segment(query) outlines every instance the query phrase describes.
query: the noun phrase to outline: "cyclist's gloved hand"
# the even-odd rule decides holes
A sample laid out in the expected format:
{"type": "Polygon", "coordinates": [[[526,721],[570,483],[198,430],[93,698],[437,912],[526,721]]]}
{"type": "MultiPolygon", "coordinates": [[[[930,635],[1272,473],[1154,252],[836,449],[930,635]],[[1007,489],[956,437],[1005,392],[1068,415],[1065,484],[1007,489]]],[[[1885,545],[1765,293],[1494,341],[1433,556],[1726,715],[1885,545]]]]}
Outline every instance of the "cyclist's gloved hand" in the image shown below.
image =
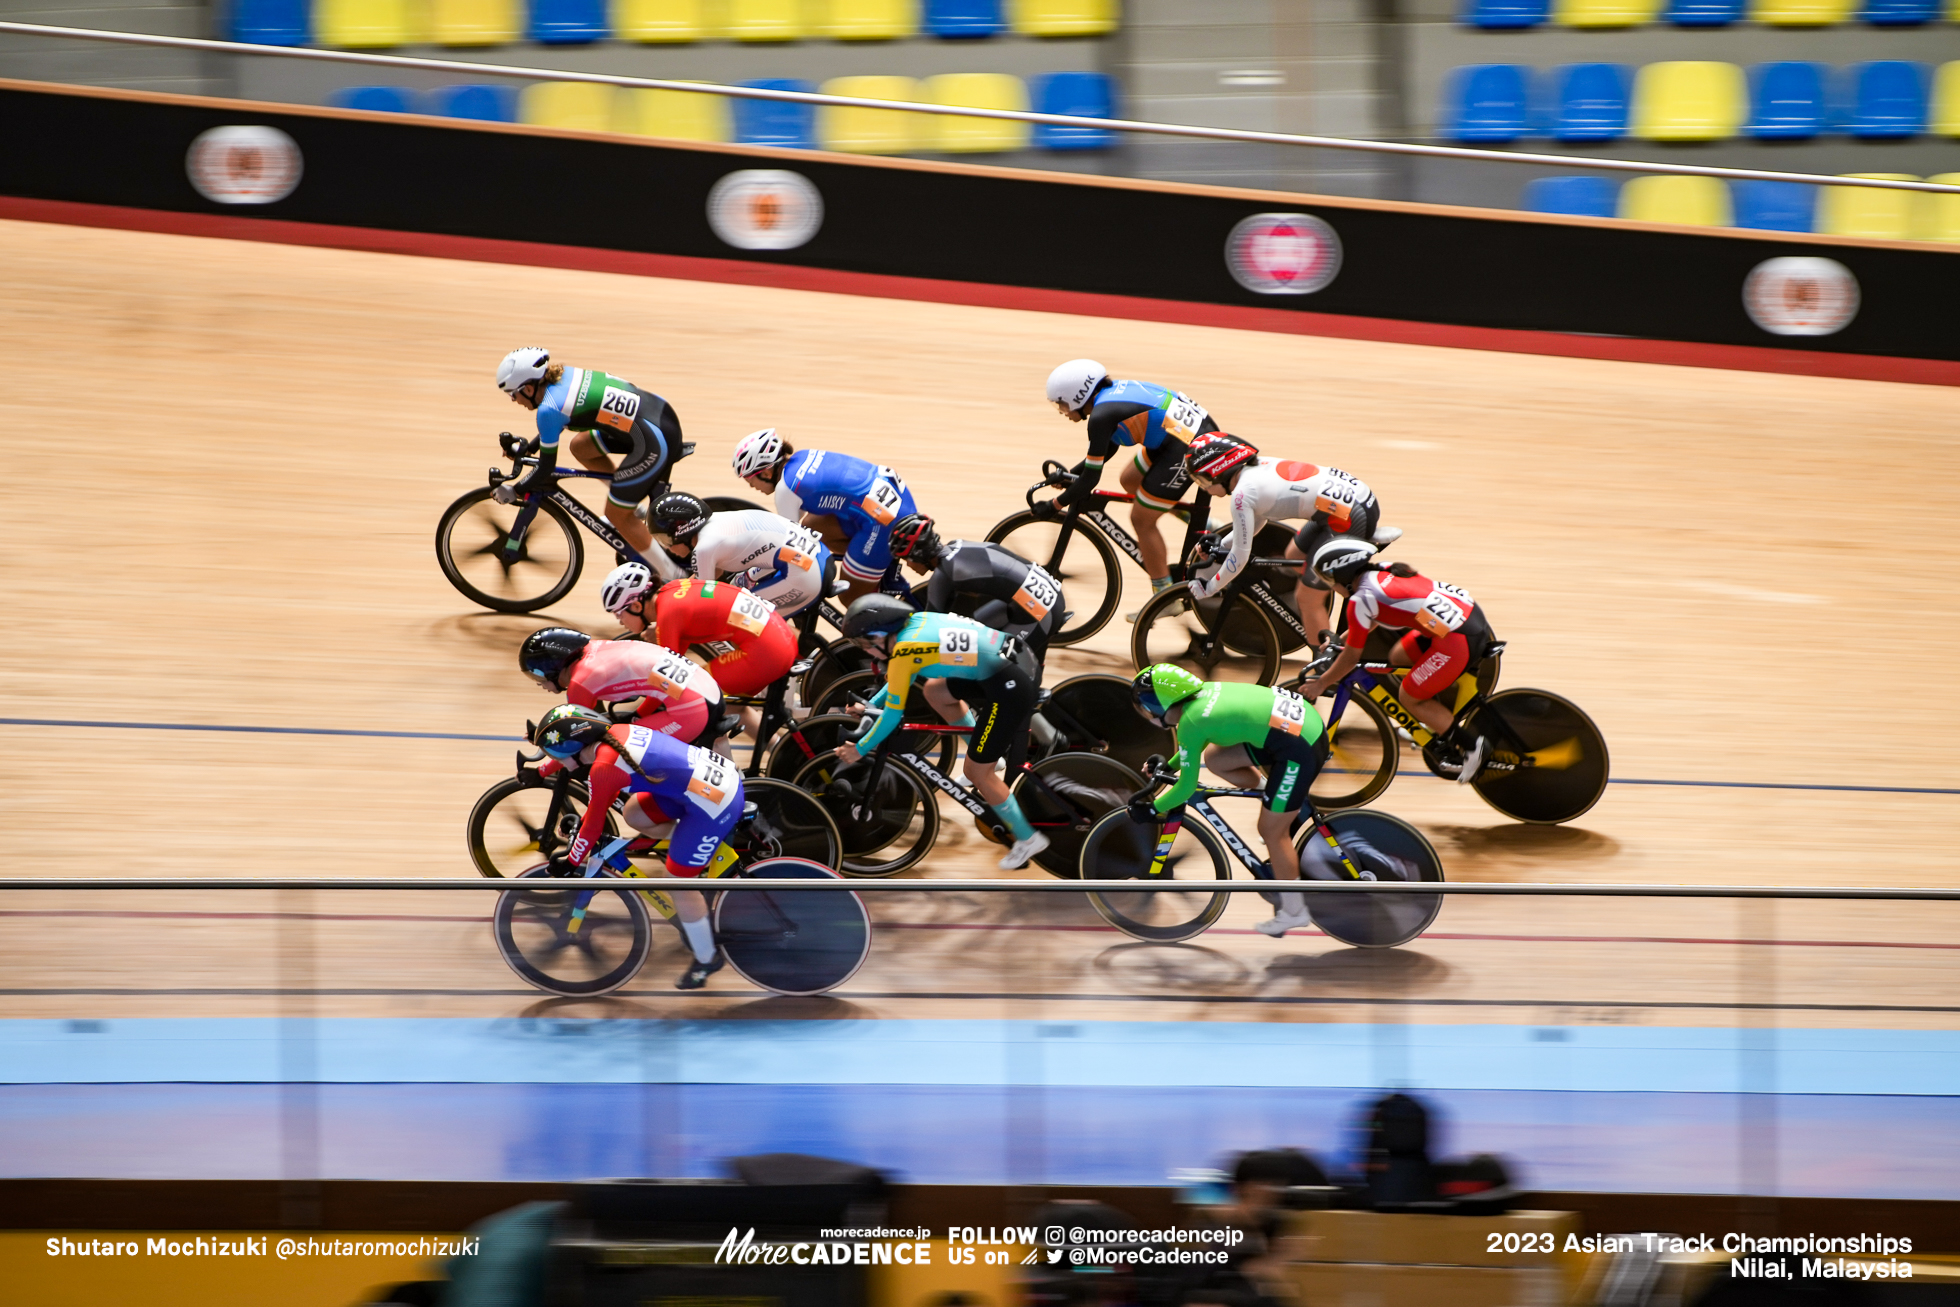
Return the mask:
{"type": "Polygon", "coordinates": [[[1211,577],[1194,577],[1188,584],[1193,597],[1202,600],[1211,598],[1222,588],[1218,581],[1218,576],[1215,572],[1211,577]]]}
{"type": "Polygon", "coordinates": [[[846,738],[853,743],[860,741],[874,728],[882,713],[883,709],[872,709],[865,711],[853,729],[847,733],[846,738]]]}
{"type": "Polygon", "coordinates": [[[1096,487],[1099,477],[1099,469],[1089,467],[1085,461],[1072,469],[1073,482],[1053,502],[1059,507],[1065,509],[1087,504],[1096,487]]]}
{"type": "Polygon", "coordinates": [[[547,869],[547,875],[559,878],[575,878],[580,874],[577,865],[560,856],[554,856],[548,860],[547,869]]]}
{"type": "Polygon", "coordinates": [[[1128,815],[1132,821],[1138,824],[1156,824],[1160,819],[1152,798],[1146,794],[1129,799],[1127,805],[1128,815]]]}

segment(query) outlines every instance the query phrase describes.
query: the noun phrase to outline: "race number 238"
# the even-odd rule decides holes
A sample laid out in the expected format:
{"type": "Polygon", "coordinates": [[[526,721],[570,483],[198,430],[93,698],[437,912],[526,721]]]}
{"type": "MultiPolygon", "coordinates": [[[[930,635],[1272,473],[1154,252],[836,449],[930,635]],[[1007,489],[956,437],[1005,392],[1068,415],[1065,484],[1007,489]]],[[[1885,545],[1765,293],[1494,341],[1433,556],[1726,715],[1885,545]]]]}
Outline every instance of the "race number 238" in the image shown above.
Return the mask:
{"type": "Polygon", "coordinates": [[[951,666],[976,666],[979,633],[971,629],[954,627],[943,630],[940,636],[939,662],[951,666]]]}
{"type": "Polygon", "coordinates": [[[621,431],[630,430],[637,416],[640,405],[640,396],[634,391],[608,386],[603,393],[596,416],[597,422],[621,431]]]}

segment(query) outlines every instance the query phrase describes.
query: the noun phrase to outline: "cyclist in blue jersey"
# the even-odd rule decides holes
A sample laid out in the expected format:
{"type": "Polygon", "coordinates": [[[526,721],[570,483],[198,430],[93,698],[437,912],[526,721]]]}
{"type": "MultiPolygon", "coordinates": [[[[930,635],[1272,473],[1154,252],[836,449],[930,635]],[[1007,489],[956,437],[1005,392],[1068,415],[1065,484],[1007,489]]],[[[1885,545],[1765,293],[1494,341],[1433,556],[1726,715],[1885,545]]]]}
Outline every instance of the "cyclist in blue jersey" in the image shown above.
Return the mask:
{"type": "Polygon", "coordinates": [[[887,692],[858,742],[840,747],[839,758],[847,766],[873,751],[898,729],[912,684],[919,681],[931,705],[949,723],[974,727],[962,768],[967,779],[1013,834],[1014,842],[998,866],[1016,870],[1049,845],[1048,837],[1034,829],[995,766],[1003,759],[1013,768],[1026,756],[1030,721],[1040,695],[1040,671],[1035,657],[1018,638],[957,615],[916,612],[892,595],[869,595],[854,601],[844,616],[843,634],[886,662],[887,692]]]}
{"type": "Polygon", "coordinates": [[[1060,365],[1049,375],[1046,396],[1069,421],[1088,423],[1088,456],[1075,468],[1075,481],[1056,501],[1064,508],[1086,503],[1099,482],[1104,463],[1122,445],[1134,446],[1136,454],[1118,470],[1120,486],[1134,497],[1131,519],[1144,566],[1155,592],[1169,586],[1168,550],[1158,520],[1181,500],[1192,485],[1183,464],[1189,443],[1201,434],[1219,429],[1207,410],[1179,392],[1142,381],[1112,379],[1100,362],[1079,358],[1060,365]]]}
{"type": "Polygon", "coordinates": [[[904,481],[889,468],[844,454],[820,450],[797,451],[772,428],[752,433],[739,443],[732,458],[735,471],[752,489],[773,495],[776,511],[785,518],[817,529],[840,560],[847,601],[883,588],[897,594],[907,591],[889,547],[892,523],[918,510],[904,481]]]}
{"type": "Polygon", "coordinates": [[[563,432],[574,432],[568,446],[580,465],[613,478],[604,508],[606,518],[639,553],[649,556],[654,542],[647,526],[636,517],[636,506],[669,483],[672,467],[682,450],[682,431],[677,415],[664,399],[610,374],[552,363],[547,349],[527,347],[511,351],[498,365],[497,384],[515,403],[536,413],[539,465],[509,487],[517,496],[551,480],[563,432]],[[610,455],[622,460],[616,468],[610,455]]]}

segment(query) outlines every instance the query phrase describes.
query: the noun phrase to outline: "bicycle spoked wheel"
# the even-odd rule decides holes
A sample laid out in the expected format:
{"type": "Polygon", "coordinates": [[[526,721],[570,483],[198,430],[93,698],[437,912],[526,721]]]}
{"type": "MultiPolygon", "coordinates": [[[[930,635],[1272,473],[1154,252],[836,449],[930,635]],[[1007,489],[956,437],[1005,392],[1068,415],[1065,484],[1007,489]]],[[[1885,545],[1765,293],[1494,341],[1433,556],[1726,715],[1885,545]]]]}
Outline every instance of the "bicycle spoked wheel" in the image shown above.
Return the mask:
{"type": "Polygon", "coordinates": [[[1078,877],[1083,842],[1096,821],[1109,811],[1123,807],[1129,795],[1144,787],[1142,775],[1113,759],[1099,754],[1070,752],[1051,755],[1031,765],[1031,774],[1016,779],[1013,791],[1030,823],[1050,840],[1049,847],[1034,856],[1035,863],[1060,878],[1078,877]]]}
{"type": "MultiPolygon", "coordinates": [[[[1308,890],[1304,896],[1315,925],[1330,937],[1355,947],[1387,948],[1401,945],[1423,933],[1438,915],[1444,896],[1423,894],[1315,894],[1308,890]]],[[[1413,826],[1388,814],[1372,811],[1348,811],[1332,814],[1325,820],[1352,859],[1380,880],[1440,882],[1444,879],[1440,861],[1432,846],[1413,826]]],[[[1308,840],[1321,838],[1313,824],[1304,822],[1294,835],[1295,850],[1301,850],[1308,840]]],[[[1317,862],[1302,858],[1302,870],[1310,875],[1317,862]]]]}
{"type": "Polygon", "coordinates": [[[1157,824],[1141,825],[1131,820],[1126,810],[1107,813],[1091,828],[1081,847],[1080,874],[1083,878],[1189,882],[1190,890],[1125,893],[1117,891],[1090,892],[1087,897],[1097,913],[1126,936],[1150,942],[1176,942],[1192,938],[1209,928],[1224,912],[1232,895],[1207,889],[1204,884],[1232,878],[1225,852],[1211,830],[1200,822],[1186,821],[1178,831],[1161,872],[1151,875],[1160,828],[1157,824]]]}
{"type": "Polygon", "coordinates": [[[904,766],[887,760],[875,792],[865,795],[872,764],[864,759],[845,768],[832,752],[812,760],[796,778],[796,786],[815,795],[835,822],[844,845],[840,869],[847,875],[873,877],[892,876],[917,864],[935,844],[941,820],[936,798],[920,778],[904,766]]]}
{"type": "Polygon", "coordinates": [[[556,503],[541,503],[514,555],[504,548],[523,506],[497,503],[487,485],[466,493],[451,504],[439,520],[435,543],[440,569],[455,588],[473,602],[496,611],[517,613],[537,611],[565,597],[577,582],[583,563],[583,544],[577,526],[556,503]]]}
{"type": "Polygon", "coordinates": [[[1227,680],[1272,685],[1280,666],[1279,641],[1266,614],[1241,597],[1235,599],[1225,617],[1222,631],[1216,629],[1224,603],[1222,598],[1193,601],[1187,585],[1180,583],[1157,593],[1139,610],[1132,637],[1132,657],[1139,669],[1158,663],[1172,663],[1206,680],[1227,680]]]}
{"type": "Polygon", "coordinates": [[[840,866],[843,848],[841,836],[830,814],[814,796],[785,780],[758,777],[745,780],[744,798],[757,806],[756,816],[731,839],[737,854],[745,860],[784,857],[797,858],[834,870],[840,866]]]}
{"type": "MultiPolygon", "coordinates": [[[[843,674],[833,679],[812,706],[812,715],[833,716],[853,705],[874,706],[881,698],[887,682],[884,673],[869,668],[843,674]]],[[[950,769],[956,757],[956,737],[909,726],[902,732],[895,751],[915,753],[929,761],[943,773],[950,769]]],[[[905,719],[908,723],[937,723],[941,720],[931,706],[921,686],[916,683],[906,698],[905,719]]]]}
{"type": "Polygon", "coordinates": [[[1102,674],[1085,674],[1067,679],[1055,687],[1039,713],[1059,734],[1055,752],[1101,752],[1133,769],[1139,769],[1152,754],[1169,757],[1175,753],[1175,735],[1169,730],[1153,726],[1136,711],[1133,687],[1128,678],[1102,674]]]}
{"type": "Polygon", "coordinates": [[[1112,618],[1122,594],[1122,575],[1115,549],[1099,531],[1078,524],[1071,537],[1067,552],[1059,566],[1049,566],[1063,524],[1038,518],[1024,510],[1000,521],[985,538],[1048,570],[1062,587],[1062,609],[1070,615],[1064,626],[1050,638],[1051,647],[1078,643],[1099,631],[1112,618]]]}
{"type": "Polygon", "coordinates": [[[564,889],[500,892],[493,916],[493,934],[505,963],[522,979],[541,990],[562,996],[587,997],[611,993],[628,983],[639,972],[651,948],[650,913],[639,893],[619,887],[617,877],[569,880],[550,879],[544,866],[520,872],[519,878],[548,880],[564,889]]]}
{"type": "MultiPolygon", "coordinates": [[[[784,995],[818,995],[848,982],[869,955],[871,924],[864,905],[855,893],[841,886],[837,889],[784,891],[740,890],[718,894],[714,915],[715,938],[733,970],[754,985],[784,995]]],[[[835,871],[804,859],[776,857],[750,865],[745,874],[757,878],[837,881],[835,871]]]]}
{"type": "Polygon", "coordinates": [[[1349,695],[1337,718],[1328,725],[1330,754],[1310,789],[1311,799],[1320,808],[1344,808],[1362,806],[1380,795],[1393,781],[1400,764],[1400,740],[1393,723],[1376,703],[1362,695],[1349,695]]]}
{"type": "Polygon", "coordinates": [[[1554,824],[1572,820],[1590,809],[1603,794],[1610,776],[1610,760],[1604,738],[1587,714],[1565,698],[1539,689],[1512,689],[1495,695],[1477,710],[1474,724],[1495,748],[1471,786],[1480,797],[1502,814],[1527,823],[1554,824]]]}
{"type": "MultiPolygon", "coordinates": [[[[488,788],[472,808],[466,823],[466,837],[472,861],[480,875],[490,878],[512,877],[569,846],[576,834],[586,809],[589,794],[583,784],[572,782],[555,823],[548,823],[553,787],[521,784],[515,777],[507,777],[488,788]]],[[[607,813],[603,836],[608,839],[620,833],[616,813],[607,813]]]]}

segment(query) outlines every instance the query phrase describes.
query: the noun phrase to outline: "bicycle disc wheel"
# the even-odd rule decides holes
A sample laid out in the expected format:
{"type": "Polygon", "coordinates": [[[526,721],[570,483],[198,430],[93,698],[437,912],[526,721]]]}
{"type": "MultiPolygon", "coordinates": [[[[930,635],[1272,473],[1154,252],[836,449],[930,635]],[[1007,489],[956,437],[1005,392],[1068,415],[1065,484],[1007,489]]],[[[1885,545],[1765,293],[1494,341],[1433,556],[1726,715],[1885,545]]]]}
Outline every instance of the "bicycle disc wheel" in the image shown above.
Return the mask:
{"type": "Polygon", "coordinates": [[[1157,663],[1172,663],[1206,680],[1228,680],[1270,685],[1277,678],[1280,662],[1279,641],[1266,614],[1244,598],[1234,599],[1222,633],[1216,628],[1224,599],[1192,601],[1187,585],[1180,583],[1157,593],[1139,611],[1132,635],[1132,658],[1139,670],[1157,663]]]}
{"type": "Polygon", "coordinates": [[[1134,693],[1129,679],[1103,674],[1086,674],[1067,679],[1053,689],[1039,713],[1059,734],[1055,751],[1100,752],[1136,770],[1153,754],[1167,757],[1175,753],[1175,737],[1172,731],[1153,726],[1135,710],[1134,693]]]}
{"type": "Polygon", "coordinates": [[[846,741],[849,733],[856,729],[859,719],[848,714],[834,713],[812,716],[790,726],[774,744],[762,772],[767,777],[794,782],[795,776],[818,755],[833,750],[846,741]]]}
{"type": "Polygon", "coordinates": [[[745,780],[744,789],[746,800],[757,805],[757,815],[746,826],[746,835],[735,843],[736,852],[745,858],[794,857],[832,870],[839,867],[842,855],[842,838],[830,814],[814,796],[785,780],[758,777],[745,780]]]}
{"type": "Polygon", "coordinates": [[[1375,702],[1363,695],[1349,695],[1337,720],[1329,724],[1330,756],[1309,790],[1313,803],[1322,808],[1345,808],[1363,806],[1377,797],[1392,783],[1400,765],[1400,740],[1393,723],[1375,702]]]}
{"type": "Polygon", "coordinates": [[[1489,738],[1494,752],[1472,784],[1479,796],[1500,813],[1526,823],[1554,824],[1572,820],[1590,809],[1604,793],[1610,774],[1610,760],[1604,738],[1588,715],[1567,699],[1545,691],[1521,688],[1498,693],[1478,708],[1473,724],[1489,738]]]}
{"type": "Polygon", "coordinates": [[[542,866],[519,873],[522,879],[541,878],[566,889],[499,893],[493,916],[493,934],[505,963],[524,981],[548,993],[585,998],[610,993],[628,983],[644,964],[651,947],[650,913],[639,893],[618,887],[618,877],[558,881],[548,877],[542,866]]]}
{"type": "Polygon", "coordinates": [[[1161,827],[1155,824],[1141,825],[1131,820],[1126,810],[1116,810],[1099,819],[1082,843],[1079,872],[1083,878],[1191,882],[1191,891],[1137,892],[1093,892],[1087,895],[1094,909],[1110,924],[1133,938],[1154,942],[1174,942],[1192,938],[1209,928],[1225,910],[1232,895],[1204,889],[1204,883],[1231,879],[1230,866],[1215,834],[1201,821],[1185,821],[1175,838],[1161,874],[1150,875],[1161,827]]]}
{"type": "MultiPolygon", "coordinates": [[[[577,832],[588,802],[588,793],[583,783],[570,784],[565,805],[551,831],[545,828],[553,791],[550,786],[523,786],[513,777],[507,777],[489,787],[473,806],[466,823],[466,837],[472,861],[480,875],[491,879],[514,876],[569,845],[577,832]]],[[[620,834],[617,814],[607,813],[603,839],[620,834]]]]}
{"type": "MultiPolygon", "coordinates": [[[[870,917],[856,893],[841,887],[836,889],[784,891],[732,891],[718,895],[713,919],[716,939],[732,969],[755,986],[785,995],[818,995],[844,984],[859,970],[868,955],[871,937],[870,917]]],[[[752,864],[744,874],[767,879],[838,879],[833,870],[799,858],[772,858],[752,864]]]]}
{"type": "Polygon", "coordinates": [[[1049,571],[1061,586],[1063,610],[1072,616],[1050,639],[1051,647],[1078,643],[1099,631],[1112,618],[1122,595],[1122,577],[1116,551],[1102,533],[1078,520],[1064,559],[1056,566],[1049,566],[1063,524],[1038,518],[1024,510],[1000,521],[989,532],[986,539],[1049,571]]]}
{"type": "MultiPolygon", "coordinates": [[[[1305,899],[1315,925],[1330,937],[1355,947],[1387,948],[1404,944],[1427,930],[1439,912],[1444,896],[1423,894],[1307,893],[1305,899]]],[[[1373,871],[1377,878],[1440,882],[1444,879],[1440,861],[1431,845],[1413,826],[1388,814],[1369,810],[1334,813],[1325,820],[1338,839],[1355,835],[1390,860],[1387,866],[1366,861],[1364,869],[1373,871]]],[[[1320,838],[1312,823],[1303,823],[1294,835],[1295,850],[1301,849],[1309,838],[1320,838]]]]}
{"type": "Polygon", "coordinates": [[[797,702],[813,714],[825,711],[814,706],[825,694],[836,679],[844,674],[869,669],[874,665],[868,652],[848,640],[838,639],[825,646],[813,656],[797,687],[797,702]]]}
{"type": "MultiPolygon", "coordinates": [[[[834,678],[812,707],[813,716],[825,716],[842,713],[851,705],[871,705],[881,696],[886,683],[885,675],[873,668],[845,673],[834,678]]],[[[896,750],[915,753],[931,762],[943,773],[948,772],[956,757],[956,737],[925,729],[908,727],[902,731],[896,750]]],[[[915,684],[907,697],[905,720],[912,723],[928,722],[936,723],[941,720],[926,698],[922,685],[915,684]]]]}
{"type": "Polygon", "coordinates": [[[444,575],[456,589],[473,602],[499,612],[524,613],[545,608],[565,597],[577,582],[583,563],[583,543],[576,524],[555,502],[542,502],[514,556],[507,559],[503,548],[522,506],[497,503],[486,485],[462,495],[445,510],[436,528],[436,554],[444,575]]]}
{"type": "Polygon", "coordinates": [[[1129,795],[1144,787],[1142,775],[1112,758],[1092,753],[1059,753],[1035,762],[1030,769],[1038,784],[1027,775],[1018,777],[1013,790],[1027,819],[1051,840],[1048,848],[1035,855],[1034,862],[1059,878],[1075,878],[1079,873],[1082,843],[1095,822],[1110,810],[1123,807],[1129,795]]]}
{"type": "Polygon", "coordinates": [[[816,796],[834,820],[844,844],[840,870],[848,876],[888,877],[916,865],[935,844],[941,819],[935,795],[918,776],[903,764],[887,761],[875,793],[866,800],[862,794],[872,765],[866,760],[841,768],[834,751],[812,760],[796,778],[796,785],[816,796]]]}

